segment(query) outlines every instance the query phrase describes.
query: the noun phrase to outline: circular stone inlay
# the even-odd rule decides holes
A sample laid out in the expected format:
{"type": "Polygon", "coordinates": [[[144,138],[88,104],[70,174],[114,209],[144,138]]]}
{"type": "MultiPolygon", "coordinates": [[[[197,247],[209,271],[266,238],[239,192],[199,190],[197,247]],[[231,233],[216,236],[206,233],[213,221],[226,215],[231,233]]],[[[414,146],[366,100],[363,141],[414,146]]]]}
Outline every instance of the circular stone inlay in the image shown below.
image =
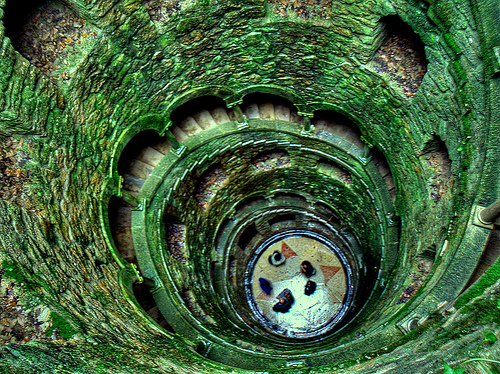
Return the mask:
{"type": "Polygon", "coordinates": [[[335,325],[342,316],[342,310],[346,309],[346,297],[349,288],[350,268],[344,255],[338,250],[334,244],[325,239],[319,240],[311,236],[293,235],[268,241],[257,249],[254,258],[250,260],[247,270],[247,299],[252,310],[258,319],[265,325],[281,335],[305,338],[322,334],[335,325]],[[293,303],[285,299],[285,307],[272,308],[279,303],[279,298],[286,289],[291,292],[293,303]],[[308,276],[301,269],[302,261],[309,261],[314,269],[313,274],[308,276]],[[316,285],[314,292],[306,295],[305,288],[308,281],[313,281],[316,285]],[[279,252],[278,259],[270,262],[270,257],[279,252]],[[346,266],[349,274],[346,276],[346,266]],[[287,304],[291,304],[288,310],[287,304]]]}

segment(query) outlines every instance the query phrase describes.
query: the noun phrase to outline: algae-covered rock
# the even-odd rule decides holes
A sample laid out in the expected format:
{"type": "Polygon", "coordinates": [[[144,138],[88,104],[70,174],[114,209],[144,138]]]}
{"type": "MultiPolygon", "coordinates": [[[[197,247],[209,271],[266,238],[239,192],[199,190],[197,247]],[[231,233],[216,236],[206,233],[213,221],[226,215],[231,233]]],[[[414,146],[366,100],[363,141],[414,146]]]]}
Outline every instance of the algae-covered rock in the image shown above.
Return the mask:
{"type": "MultiPolygon", "coordinates": [[[[484,336],[498,336],[498,227],[477,220],[478,212],[500,198],[498,172],[500,154],[498,60],[498,5],[493,1],[382,1],[145,0],[63,0],[19,5],[0,0],[0,277],[2,292],[0,303],[0,372],[142,373],[200,373],[266,371],[362,373],[438,373],[444,369],[443,360],[455,368],[473,355],[493,371],[500,344],[484,336]],[[229,304],[248,309],[244,302],[235,301],[244,291],[218,295],[245,275],[237,259],[250,259],[244,248],[224,258],[224,248],[210,247],[226,234],[210,237],[249,206],[267,203],[279,210],[291,195],[300,208],[328,211],[328,225],[337,225],[346,242],[381,243],[372,258],[388,266],[362,262],[356,274],[374,272],[378,305],[361,310],[357,325],[348,325],[332,339],[307,340],[301,349],[292,340],[276,345],[272,333],[255,327],[250,317],[232,320],[229,304]],[[265,171],[251,169],[264,156],[269,158],[265,171]],[[206,186],[202,210],[195,198],[206,186]],[[161,291],[176,296],[158,303],[161,291]],[[286,158],[286,168],[274,167],[286,158]],[[162,249],[147,253],[147,245],[162,249]],[[157,274],[167,286],[161,289],[157,274]]],[[[243,247],[246,239],[303,223],[288,212],[244,228],[234,242],[243,247]]],[[[479,361],[469,361],[464,367],[478,371],[479,361]]]]}

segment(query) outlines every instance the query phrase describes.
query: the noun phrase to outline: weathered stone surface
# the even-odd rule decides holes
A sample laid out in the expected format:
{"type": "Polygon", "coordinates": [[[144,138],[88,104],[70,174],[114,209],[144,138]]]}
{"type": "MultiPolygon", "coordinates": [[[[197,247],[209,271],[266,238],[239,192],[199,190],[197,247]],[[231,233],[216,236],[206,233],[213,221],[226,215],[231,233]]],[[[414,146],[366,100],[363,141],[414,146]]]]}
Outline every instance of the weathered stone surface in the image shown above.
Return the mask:
{"type": "MultiPolygon", "coordinates": [[[[494,23],[487,20],[483,35],[478,29],[480,18],[469,1],[432,1],[427,10],[413,8],[404,1],[363,2],[333,1],[328,19],[307,20],[304,14],[271,14],[264,1],[183,1],[165,17],[155,19],[139,1],[68,0],[63,2],[93,27],[83,48],[59,57],[56,80],[44,74],[16,51],[0,25],[0,137],[24,144],[14,149],[1,144],[11,153],[1,159],[2,171],[1,188],[7,188],[0,202],[0,250],[2,259],[17,266],[11,275],[17,284],[24,283],[19,305],[52,310],[62,316],[74,330],[76,339],[3,346],[0,364],[14,373],[27,369],[45,371],[59,367],[76,372],[211,372],[231,369],[213,367],[152,327],[123,296],[118,279],[118,267],[104,239],[99,213],[105,182],[109,177],[118,140],[142,115],[155,114],[162,116],[171,103],[185,93],[212,85],[238,91],[259,83],[295,92],[315,110],[328,108],[347,115],[357,123],[368,142],[382,148],[398,181],[397,213],[403,219],[402,248],[408,254],[392,286],[403,289],[409,283],[411,263],[416,254],[432,244],[440,250],[446,238],[457,249],[469,217],[467,213],[475,202],[485,203],[498,198],[498,109],[494,104],[498,98],[498,88],[487,73],[489,69],[484,51],[492,48],[494,23]],[[398,12],[425,42],[427,72],[413,98],[405,96],[400,84],[387,75],[374,69],[369,59],[376,53],[380,18],[398,12]],[[439,204],[431,197],[444,191],[428,184],[437,175],[422,157],[429,138],[435,135],[446,144],[454,181],[439,204]],[[477,176],[483,171],[487,182],[477,176]]],[[[498,329],[484,312],[484,320],[456,312],[438,319],[414,339],[382,352],[372,352],[342,367],[321,369],[317,371],[434,373],[442,367],[441,360],[459,364],[483,338],[481,331],[498,329]],[[453,335],[451,331],[466,326],[466,333],[453,335]]],[[[481,356],[495,358],[499,343],[484,348],[479,350],[481,356]]],[[[475,302],[493,302],[497,291],[493,288],[475,302]]],[[[4,1],[0,1],[0,20],[8,17],[4,1]]],[[[481,16],[488,12],[487,2],[481,2],[481,16]]]]}

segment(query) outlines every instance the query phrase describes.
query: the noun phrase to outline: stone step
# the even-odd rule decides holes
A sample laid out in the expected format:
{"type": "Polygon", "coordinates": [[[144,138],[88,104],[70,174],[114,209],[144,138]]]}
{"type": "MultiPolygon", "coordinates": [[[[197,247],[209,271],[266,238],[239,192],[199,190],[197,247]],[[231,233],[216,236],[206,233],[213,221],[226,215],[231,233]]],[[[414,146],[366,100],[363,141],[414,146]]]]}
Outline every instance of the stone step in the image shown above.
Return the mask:
{"type": "Polygon", "coordinates": [[[130,226],[126,227],[117,227],[112,229],[114,241],[117,248],[122,256],[129,262],[135,262],[135,249],[133,244],[132,231],[130,226]]]}
{"type": "Polygon", "coordinates": [[[391,171],[387,164],[383,162],[379,162],[376,166],[380,173],[383,178],[387,176],[387,175],[391,173],[391,171]]]}
{"type": "Polygon", "coordinates": [[[324,119],[318,119],[320,120],[316,120],[313,124],[314,126],[317,130],[321,130],[331,132],[333,133],[333,123],[328,121],[324,119]]]}
{"type": "Polygon", "coordinates": [[[135,197],[137,197],[141,187],[142,187],[145,181],[146,180],[130,174],[126,174],[122,177],[124,178],[123,187],[125,190],[135,197]]]}
{"type": "Polygon", "coordinates": [[[260,118],[265,119],[275,119],[275,115],[274,104],[271,102],[267,102],[259,105],[259,112],[260,118]]]}
{"type": "Polygon", "coordinates": [[[352,128],[348,127],[348,129],[346,133],[345,134],[345,139],[354,144],[359,148],[362,149],[364,148],[365,144],[361,139],[359,134],[354,130],[352,128]]]}
{"type": "Polygon", "coordinates": [[[257,230],[260,234],[265,236],[266,235],[271,234],[271,228],[269,222],[266,220],[260,220],[255,223],[255,226],[257,230]]]}
{"type": "Polygon", "coordinates": [[[274,109],[275,111],[275,118],[279,120],[288,121],[290,121],[291,116],[290,111],[291,113],[290,107],[287,106],[282,104],[276,104],[274,109]]]}
{"type": "Polygon", "coordinates": [[[303,117],[299,116],[296,111],[291,109],[290,120],[290,122],[300,124],[298,125],[303,125],[303,117]]]}
{"type": "Polygon", "coordinates": [[[248,119],[253,119],[260,118],[260,114],[258,105],[256,104],[258,103],[252,103],[245,108],[244,113],[248,119]]]}
{"type": "Polygon", "coordinates": [[[152,171],[154,167],[151,165],[137,159],[135,159],[130,163],[128,173],[134,176],[145,180],[148,178],[152,171]]]}
{"type": "Polygon", "coordinates": [[[158,151],[151,147],[146,147],[141,150],[138,155],[136,159],[138,160],[154,167],[160,162],[164,155],[164,154],[158,151]]]}
{"type": "Polygon", "coordinates": [[[165,141],[157,143],[151,146],[153,148],[164,155],[165,155],[170,151],[172,147],[171,143],[166,140],[165,141]]]}
{"type": "Polygon", "coordinates": [[[174,126],[170,128],[171,133],[172,133],[176,140],[180,143],[184,142],[189,136],[180,128],[178,126],[174,126]]]}
{"type": "Polygon", "coordinates": [[[394,190],[395,188],[395,184],[393,178],[391,174],[388,174],[383,178],[389,191],[394,190]]]}
{"type": "Polygon", "coordinates": [[[179,127],[188,137],[193,135],[200,131],[204,130],[203,129],[193,117],[189,116],[180,123],[179,127]]]}
{"type": "Polygon", "coordinates": [[[226,123],[231,121],[231,120],[226,110],[222,107],[217,107],[211,111],[211,114],[216,124],[221,124],[226,123]]]}
{"type": "Polygon", "coordinates": [[[237,120],[235,111],[234,110],[230,110],[227,112],[228,118],[229,116],[230,121],[235,121],[237,120]]]}
{"type": "Polygon", "coordinates": [[[346,125],[336,123],[332,121],[324,120],[318,120],[314,122],[314,126],[319,129],[323,130],[328,131],[341,137],[360,148],[363,149],[365,144],[361,139],[359,134],[352,128],[346,125]]]}
{"type": "Polygon", "coordinates": [[[396,190],[394,187],[393,189],[389,191],[390,197],[391,197],[391,201],[394,203],[396,200],[397,195],[396,190]]]}
{"type": "Polygon", "coordinates": [[[203,110],[193,115],[193,117],[199,126],[203,129],[207,129],[213,126],[216,126],[217,124],[212,115],[208,110],[203,110]]]}

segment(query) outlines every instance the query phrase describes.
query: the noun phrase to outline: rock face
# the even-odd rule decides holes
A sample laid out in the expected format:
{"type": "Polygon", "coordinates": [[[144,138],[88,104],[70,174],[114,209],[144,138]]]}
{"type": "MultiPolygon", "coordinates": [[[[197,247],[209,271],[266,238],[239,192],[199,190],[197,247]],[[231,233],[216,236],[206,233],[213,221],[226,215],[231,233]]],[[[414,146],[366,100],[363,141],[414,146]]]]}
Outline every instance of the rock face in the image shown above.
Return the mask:
{"type": "Polygon", "coordinates": [[[497,225],[479,222],[477,213],[500,198],[500,31],[500,4],[491,0],[270,1],[258,0],[73,0],[34,2],[20,6],[12,0],[0,0],[0,281],[0,367],[2,372],[141,373],[237,372],[246,368],[264,371],[363,373],[439,373],[445,361],[454,367],[463,364],[470,372],[499,371],[500,344],[492,336],[499,336],[499,245],[497,225]],[[314,228],[332,226],[354,251],[345,253],[356,272],[357,299],[351,311],[353,323],[321,341],[307,341],[303,351],[288,340],[278,348],[266,332],[252,325],[253,318],[239,298],[245,265],[259,238],[290,227],[304,229],[304,221],[314,228]],[[244,225],[243,213],[272,206],[293,210],[252,218],[252,225],[244,225]],[[225,321],[228,302],[251,332],[237,332],[238,321],[225,321]],[[159,288],[179,311],[168,315],[159,288]],[[308,212],[313,212],[330,225],[307,221],[308,212]],[[232,218],[242,230],[229,242],[232,218]],[[217,251],[214,243],[228,243],[227,252],[217,251]],[[145,247],[164,248],[147,255],[145,247]]]}

